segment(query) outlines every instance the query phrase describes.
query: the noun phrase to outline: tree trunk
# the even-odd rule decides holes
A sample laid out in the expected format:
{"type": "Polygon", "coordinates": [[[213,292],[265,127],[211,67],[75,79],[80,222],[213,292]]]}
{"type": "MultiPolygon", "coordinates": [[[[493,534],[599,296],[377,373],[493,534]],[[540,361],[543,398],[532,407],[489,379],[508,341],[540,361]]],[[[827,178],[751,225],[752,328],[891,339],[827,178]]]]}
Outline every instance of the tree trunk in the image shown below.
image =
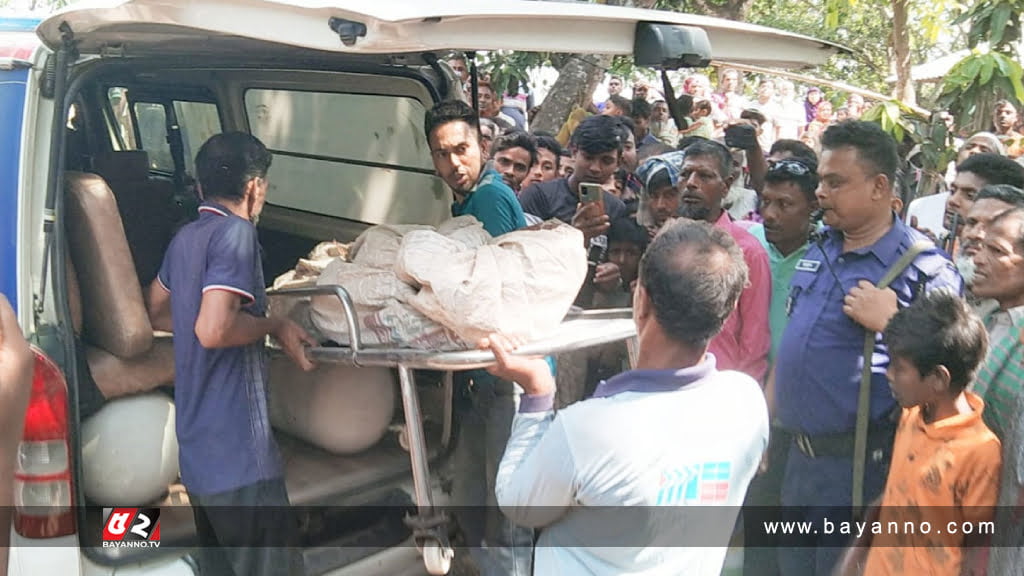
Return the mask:
{"type": "Polygon", "coordinates": [[[892,41],[896,80],[896,98],[911,106],[916,105],[916,93],[911,73],[912,69],[910,39],[908,24],[909,14],[909,0],[893,0],[893,20],[892,41]]]}
{"type": "MultiPolygon", "coordinates": [[[[531,130],[541,130],[557,133],[575,106],[585,107],[589,103],[594,91],[603,78],[612,59],[608,56],[600,56],[575,54],[569,56],[566,65],[559,70],[559,77],[548,93],[536,117],[531,123],[531,130]]],[[[755,0],[693,0],[692,7],[694,12],[736,21],[745,21],[755,0]]],[[[659,0],[594,0],[600,4],[631,6],[649,9],[655,7],[659,0]]]]}
{"type": "Polygon", "coordinates": [[[586,55],[574,54],[560,71],[558,78],[547,95],[537,115],[531,124],[531,129],[557,133],[575,106],[586,107],[612,60],[610,56],[586,55]]]}
{"type": "MultiPolygon", "coordinates": [[[[559,76],[544,100],[539,111],[530,126],[532,130],[539,130],[557,133],[565,122],[575,106],[584,107],[589,104],[594,91],[603,78],[612,61],[612,57],[605,55],[594,55],[574,54],[569,56],[566,65],[559,70],[559,76]]],[[[651,8],[656,0],[596,0],[602,4],[651,8]]]]}

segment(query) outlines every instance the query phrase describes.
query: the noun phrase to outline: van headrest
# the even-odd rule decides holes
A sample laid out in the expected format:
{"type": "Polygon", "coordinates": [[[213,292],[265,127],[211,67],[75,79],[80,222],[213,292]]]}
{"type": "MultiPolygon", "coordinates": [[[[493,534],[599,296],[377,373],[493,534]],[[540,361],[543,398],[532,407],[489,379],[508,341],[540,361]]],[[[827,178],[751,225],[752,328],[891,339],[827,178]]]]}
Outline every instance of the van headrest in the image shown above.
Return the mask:
{"type": "Polygon", "coordinates": [[[93,159],[93,171],[109,181],[113,180],[124,181],[146,180],[149,176],[149,163],[148,152],[141,150],[133,150],[129,151],[122,151],[104,152],[96,154],[93,159]]]}
{"type": "Polygon", "coordinates": [[[153,332],[115,198],[104,179],[94,174],[68,171],[65,175],[66,205],[66,221],[71,259],[77,273],[81,295],[84,326],[84,340],[122,358],[129,359],[145,353],[152,346],[153,332]]]}

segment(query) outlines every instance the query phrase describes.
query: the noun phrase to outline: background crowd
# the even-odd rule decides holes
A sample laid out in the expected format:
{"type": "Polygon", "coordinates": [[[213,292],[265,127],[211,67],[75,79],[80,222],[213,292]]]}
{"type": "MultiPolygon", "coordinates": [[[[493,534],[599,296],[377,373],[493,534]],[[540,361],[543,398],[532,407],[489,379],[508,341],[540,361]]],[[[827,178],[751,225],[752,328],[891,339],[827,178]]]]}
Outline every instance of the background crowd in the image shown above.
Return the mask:
{"type": "MultiPolygon", "coordinates": [[[[752,97],[744,93],[741,73],[722,69],[714,91],[707,75],[689,75],[677,90],[665,74],[659,91],[646,82],[610,77],[607,100],[573,112],[558,134],[526,132],[531,113],[524,99],[498,96],[484,79],[478,93],[480,134],[482,173],[499,175],[528,225],[555,218],[582,230],[592,270],[576,304],[585,308],[630,306],[651,297],[645,278],[645,252],[674,220],[703,223],[726,236],[748,280],[704,346],[718,369],[742,373],[761,386],[771,422],[771,441],[757,473],[739,456],[730,465],[748,506],[780,506],[796,519],[817,522],[874,503],[875,518],[899,520],[931,514],[966,522],[997,520],[996,535],[931,539],[906,535],[852,542],[846,533],[776,539],[749,533],[743,572],[750,574],[831,574],[837,567],[846,574],[959,573],[1011,574],[1023,561],[1016,521],[996,515],[995,504],[1019,505],[1024,476],[1016,473],[1024,438],[1024,378],[1020,332],[1024,316],[1024,167],[1016,158],[1022,153],[1019,115],[1010,101],[996,103],[991,130],[956,140],[959,151],[939,194],[920,199],[908,218],[898,184],[908,171],[897,142],[876,123],[862,121],[864,98],[852,93],[838,107],[814,86],[799,97],[792,81],[761,78],[752,97]],[[590,185],[603,189],[599,199],[584,194],[590,185]]],[[[600,392],[626,368],[625,350],[606,350],[588,363],[584,396],[600,392]]],[[[520,487],[499,486],[499,495],[514,493],[516,506],[536,505],[520,487]]],[[[458,210],[477,190],[446,179],[456,192],[458,210]]],[[[519,453],[502,466],[537,466],[519,453]]],[[[674,307],[673,302],[651,300],[650,306],[674,307]]],[[[758,444],[759,432],[749,430],[751,446],[758,444]]]]}

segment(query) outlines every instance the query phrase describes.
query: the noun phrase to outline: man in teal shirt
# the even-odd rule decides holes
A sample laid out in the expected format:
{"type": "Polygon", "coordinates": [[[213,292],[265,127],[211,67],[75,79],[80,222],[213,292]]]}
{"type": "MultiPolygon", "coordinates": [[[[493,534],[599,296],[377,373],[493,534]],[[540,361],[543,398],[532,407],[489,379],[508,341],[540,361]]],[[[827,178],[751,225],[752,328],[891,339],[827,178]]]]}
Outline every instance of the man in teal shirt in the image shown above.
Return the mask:
{"type": "MultiPolygon", "coordinates": [[[[749,232],[761,242],[768,254],[772,278],[772,291],[769,313],[771,340],[769,362],[773,365],[779,344],[788,321],[788,304],[791,280],[808,250],[811,233],[816,227],[813,216],[818,205],[815,193],[818,185],[817,160],[801,156],[771,161],[762,193],[760,212],[764,222],[750,228],[749,232]]],[[[772,426],[769,451],[762,465],[762,474],[756,477],[749,486],[746,505],[760,507],[779,505],[785,460],[791,441],[790,436],[778,427],[772,426]]],[[[774,576],[779,574],[776,549],[771,547],[750,547],[744,551],[744,576],[774,576]]],[[[765,392],[771,415],[773,411],[774,365],[770,369],[765,392]]]]}
{"type": "MultiPolygon", "coordinates": [[[[533,530],[514,525],[498,508],[495,495],[495,475],[511,433],[512,420],[516,411],[514,384],[479,370],[455,373],[459,399],[456,404],[460,432],[456,440],[454,455],[452,498],[459,511],[458,522],[480,575],[527,576],[532,573],[533,530]]],[[[484,167],[478,114],[462,101],[445,101],[439,103],[425,114],[425,131],[435,169],[453,192],[452,216],[473,215],[494,238],[527,226],[525,216],[517,197],[498,172],[484,167]]]]}
{"type": "Polygon", "coordinates": [[[472,215],[481,222],[487,232],[496,237],[515,230],[526,227],[525,215],[515,194],[498,172],[484,168],[484,159],[481,146],[479,118],[475,111],[462,101],[445,101],[437,104],[425,116],[425,130],[434,165],[438,174],[452,190],[455,201],[452,206],[452,216],[472,215]]]}
{"type": "Polygon", "coordinates": [[[772,295],[770,309],[771,350],[768,357],[773,361],[787,321],[787,302],[790,290],[790,282],[808,248],[811,232],[814,228],[813,215],[818,206],[815,194],[818,185],[817,164],[813,159],[800,157],[787,159],[772,163],[766,175],[760,210],[764,223],[752,226],[748,231],[757,238],[768,252],[772,275],[772,295]]]}

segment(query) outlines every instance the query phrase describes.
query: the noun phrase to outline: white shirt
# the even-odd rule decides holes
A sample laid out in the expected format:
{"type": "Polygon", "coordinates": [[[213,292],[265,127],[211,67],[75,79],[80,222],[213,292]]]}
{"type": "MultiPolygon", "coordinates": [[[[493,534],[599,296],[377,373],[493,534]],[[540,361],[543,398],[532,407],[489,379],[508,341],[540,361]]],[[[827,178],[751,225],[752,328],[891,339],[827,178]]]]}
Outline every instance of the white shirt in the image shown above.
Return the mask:
{"type": "Polygon", "coordinates": [[[719,576],[738,511],[768,441],[768,415],[762,391],[755,381],[743,373],[715,370],[715,357],[709,353],[701,365],[677,371],[629,371],[600,384],[594,397],[553,414],[551,397],[523,396],[496,480],[496,498],[505,515],[518,525],[543,528],[535,552],[536,574],[618,575],[622,574],[719,576]]]}
{"type": "Polygon", "coordinates": [[[916,216],[919,228],[930,230],[939,239],[945,238],[949,233],[944,224],[946,202],[949,196],[949,191],[918,198],[912,201],[908,207],[906,223],[910,224],[911,218],[916,216]]]}

